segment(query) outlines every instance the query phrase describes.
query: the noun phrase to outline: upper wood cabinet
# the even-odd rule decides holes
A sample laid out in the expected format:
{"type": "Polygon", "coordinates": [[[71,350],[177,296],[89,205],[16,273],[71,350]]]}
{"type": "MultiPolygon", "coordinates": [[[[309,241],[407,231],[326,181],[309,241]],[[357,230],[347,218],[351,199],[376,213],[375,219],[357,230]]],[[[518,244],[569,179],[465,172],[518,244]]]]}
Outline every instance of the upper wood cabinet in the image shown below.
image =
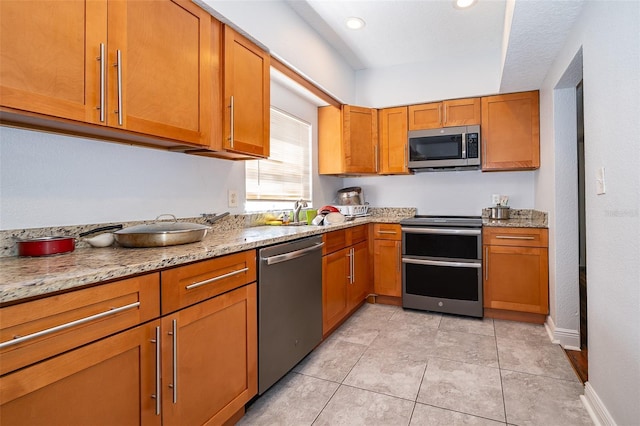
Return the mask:
{"type": "Polygon", "coordinates": [[[108,11],[107,74],[107,121],[108,125],[146,134],[202,145],[209,144],[212,110],[212,100],[210,96],[211,72],[210,15],[192,2],[185,0],[163,0],[154,2],[134,1],[109,1],[108,11]]]}
{"type": "Polygon", "coordinates": [[[53,2],[48,0],[30,1],[0,1],[0,38],[2,42],[0,49],[0,102],[2,106],[74,120],[98,123],[100,112],[97,108],[100,104],[100,46],[107,42],[107,1],[53,2]]]}
{"type": "MultiPolygon", "coordinates": [[[[268,157],[270,152],[270,56],[258,46],[229,27],[224,25],[223,70],[223,129],[221,147],[228,151],[241,154],[248,154],[255,157],[268,157]]],[[[215,139],[212,147],[218,148],[215,139]]]]}
{"type": "MultiPolygon", "coordinates": [[[[211,15],[187,0],[165,0],[150,2],[104,0],[100,1],[53,2],[46,1],[0,2],[1,36],[3,42],[0,51],[0,95],[2,107],[124,130],[193,145],[208,145],[210,140],[212,101],[210,94],[211,15]]],[[[108,132],[98,133],[94,130],[85,132],[110,137],[108,132]]],[[[126,134],[117,133],[119,140],[127,139],[126,134]]]]}
{"type": "Polygon", "coordinates": [[[529,170],[536,169],[540,166],[539,127],[539,91],[534,91],[484,97],[481,102],[482,106],[482,171],[513,170],[529,170]]]}
{"type": "Polygon", "coordinates": [[[347,105],[343,105],[341,109],[333,106],[319,107],[318,112],[318,136],[319,142],[318,165],[320,174],[377,174],[377,135],[378,131],[377,124],[377,110],[369,108],[347,105]]]}
{"type": "Polygon", "coordinates": [[[407,142],[408,144],[408,107],[398,107],[396,108],[388,108],[379,110],[379,174],[409,174],[407,159],[408,153],[407,142]]]}
{"type": "Polygon", "coordinates": [[[419,130],[437,128],[480,124],[481,120],[481,105],[480,98],[468,98],[466,99],[460,99],[409,106],[408,111],[409,118],[408,125],[409,130],[419,130]]]}

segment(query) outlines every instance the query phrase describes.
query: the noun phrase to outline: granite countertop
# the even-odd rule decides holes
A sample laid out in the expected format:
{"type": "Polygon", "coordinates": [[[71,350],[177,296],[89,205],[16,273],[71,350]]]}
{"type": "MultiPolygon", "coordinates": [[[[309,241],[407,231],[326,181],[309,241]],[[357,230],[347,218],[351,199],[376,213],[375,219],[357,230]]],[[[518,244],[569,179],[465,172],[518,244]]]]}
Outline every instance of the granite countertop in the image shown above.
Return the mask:
{"type": "Polygon", "coordinates": [[[173,267],[192,262],[288,241],[373,222],[390,223],[398,223],[401,219],[415,215],[415,209],[379,209],[376,214],[340,224],[325,226],[257,226],[226,229],[214,226],[212,232],[208,232],[204,239],[200,242],[168,247],[134,249],[121,247],[91,248],[78,248],[72,252],[54,256],[30,258],[17,257],[13,256],[0,258],[0,304],[7,303],[100,282],[173,267]]]}
{"type": "Polygon", "coordinates": [[[483,222],[483,226],[490,227],[508,227],[531,228],[548,228],[548,217],[547,213],[535,210],[525,209],[520,210],[516,209],[511,209],[509,219],[504,219],[498,220],[494,219],[490,219],[489,209],[483,209],[482,216],[483,222]]]}

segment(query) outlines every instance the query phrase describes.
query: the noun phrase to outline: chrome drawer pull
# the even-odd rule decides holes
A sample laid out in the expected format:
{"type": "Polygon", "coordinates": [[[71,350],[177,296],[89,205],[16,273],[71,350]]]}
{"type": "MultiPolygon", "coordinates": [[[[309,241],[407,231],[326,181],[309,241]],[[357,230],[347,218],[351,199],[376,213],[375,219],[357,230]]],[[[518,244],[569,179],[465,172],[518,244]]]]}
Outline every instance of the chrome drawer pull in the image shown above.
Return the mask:
{"type": "Polygon", "coordinates": [[[523,240],[533,240],[536,238],[532,236],[516,236],[500,235],[496,235],[495,238],[498,239],[504,239],[523,240]]]}
{"type": "Polygon", "coordinates": [[[36,338],[40,337],[60,331],[79,325],[95,320],[99,319],[130,309],[140,306],[140,301],[117,308],[114,308],[104,312],[59,325],[54,327],[24,336],[17,336],[13,339],[5,342],[0,343],[0,350],[10,346],[36,338]]]}
{"type": "Polygon", "coordinates": [[[395,235],[398,233],[395,231],[387,231],[382,230],[378,231],[378,234],[386,234],[395,235]]]}
{"type": "Polygon", "coordinates": [[[223,279],[239,274],[243,273],[249,270],[249,269],[250,268],[246,267],[245,268],[238,270],[219,276],[206,280],[199,282],[194,283],[184,287],[188,290],[204,285],[212,283],[217,281],[223,279]]]}

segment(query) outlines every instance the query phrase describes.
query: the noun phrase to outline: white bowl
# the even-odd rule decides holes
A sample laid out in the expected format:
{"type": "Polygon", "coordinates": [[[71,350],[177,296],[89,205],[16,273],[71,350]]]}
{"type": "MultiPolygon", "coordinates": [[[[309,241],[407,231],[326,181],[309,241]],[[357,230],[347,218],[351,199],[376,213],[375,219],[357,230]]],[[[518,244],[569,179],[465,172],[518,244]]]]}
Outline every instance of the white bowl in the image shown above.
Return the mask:
{"type": "Polygon", "coordinates": [[[113,244],[115,239],[113,233],[104,233],[88,238],[83,239],[93,247],[105,247],[109,246],[113,244]]]}

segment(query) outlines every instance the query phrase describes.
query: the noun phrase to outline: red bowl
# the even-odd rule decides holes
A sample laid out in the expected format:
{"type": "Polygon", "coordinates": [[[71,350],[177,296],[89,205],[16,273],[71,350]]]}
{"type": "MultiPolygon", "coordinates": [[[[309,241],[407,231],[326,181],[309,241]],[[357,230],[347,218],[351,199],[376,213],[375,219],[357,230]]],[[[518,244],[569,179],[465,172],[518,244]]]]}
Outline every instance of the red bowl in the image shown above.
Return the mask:
{"type": "Polygon", "coordinates": [[[45,256],[72,252],[75,248],[75,239],[70,237],[51,236],[53,237],[45,237],[22,240],[17,243],[18,247],[18,255],[21,256],[32,257],[45,256]]]}

